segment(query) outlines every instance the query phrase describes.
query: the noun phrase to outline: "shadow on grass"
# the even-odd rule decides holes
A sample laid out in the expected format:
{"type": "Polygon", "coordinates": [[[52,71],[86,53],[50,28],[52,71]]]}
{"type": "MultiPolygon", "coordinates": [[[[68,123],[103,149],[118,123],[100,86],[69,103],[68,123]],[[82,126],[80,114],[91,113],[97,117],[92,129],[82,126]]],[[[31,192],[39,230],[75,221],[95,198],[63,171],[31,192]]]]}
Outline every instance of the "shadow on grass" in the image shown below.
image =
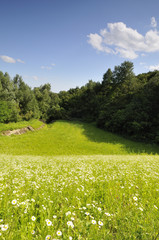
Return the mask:
{"type": "Polygon", "coordinates": [[[129,154],[155,154],[159,155],[159,146],[155,144],[151,144],[140,142],[133,141],[125,138],[116,134],[111,133],[98,128],[94,125],[89,123],[85,123],[78,121],[70,121],[69,123],[77,126],[82,129],[83,133],[87,138],[89,140],[93,142],[102,143],[110,143],[115,145],[118,144],[122,145],[122,148],[126,150],[128,153],[129,154]]]}

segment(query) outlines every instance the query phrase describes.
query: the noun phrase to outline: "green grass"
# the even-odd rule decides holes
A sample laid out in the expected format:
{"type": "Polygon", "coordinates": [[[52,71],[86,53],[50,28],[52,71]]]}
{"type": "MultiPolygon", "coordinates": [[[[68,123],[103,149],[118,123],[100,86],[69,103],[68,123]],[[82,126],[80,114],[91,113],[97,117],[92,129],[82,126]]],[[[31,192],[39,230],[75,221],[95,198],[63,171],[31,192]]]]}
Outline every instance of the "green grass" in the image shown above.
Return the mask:
{"type": "Polygon", "coordinates": [[[4,131],[17,129],[22,128],[29,126],[33,127],[34,129],[39,128],[42,124],[43,123],[38,120],[34,119],[33,119],[29,121],[23,121],[15,123],[13,122],[14,123],[3,124],[5,123],[0,123],[0,132],[4,131]]]}
{"type": "Polygon", "coordinates": [[[92,156],[67,156],[49,157],[27,156],[13,156],[1,155],[1,185],[0,198],[1,202],[0,215],[1,226],[2,230],[0,232],[2,240],[27,240],[36,239],[40,240],[49,239],[102,240],[111,240],[142,239],[144,240],[157,239],[159,232],[159,156],[92,156]],[[62,236],[57,236],[58,231],[62,232],[62,236]],[[51,237],[46,238],[49,234],[51,237]]]}
{"type": "MultiPolygon", "coordinates": [[[[159,152],[158,146],[147,144],[134,142],[96,128],[93,124],[89,124],[78,122],[58,121],[46,126],[39,131],[31,132],[22,135],[8,136],[0,136],[0,167],[1,171],[0,180],[0,239],[5,240],[51,240],[56,239],[71,240],[151,240],[157,240],[159,233],[159,152]]],[[[25,123],[17,123],[17,128],[24,127],[25,123]]],[[[34,126],[38,127],[43,124],[35,121],[34,126]]],[[[1,125],[1,131],[7,128],[1,125]]]]}
{"type": "Polygon", "coordinates": [[[40,156],[71,155],[107,155],[118,154],[122,155],[129,154],[159,154],[159,147],[154,145],[147,144],[134,142],[123,138],[114,134],[109,133],[99,129],[94,126],[93,125],[79,122],[58,121],[46,126],[39,131],[31,132],[21,135],[4,136],[0,136],[0,153],[6,154],[19,155],[36,155],[40,156]]]}

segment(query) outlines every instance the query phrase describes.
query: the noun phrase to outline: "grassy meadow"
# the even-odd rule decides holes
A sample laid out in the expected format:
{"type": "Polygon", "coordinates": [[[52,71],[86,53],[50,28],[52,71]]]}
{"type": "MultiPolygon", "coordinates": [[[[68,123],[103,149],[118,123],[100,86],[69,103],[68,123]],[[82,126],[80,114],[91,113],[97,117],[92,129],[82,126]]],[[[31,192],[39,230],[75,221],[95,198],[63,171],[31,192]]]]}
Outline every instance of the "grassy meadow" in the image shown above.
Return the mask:
{"type": "MultiPolygon", "coordinates": [[[[0,182],[0,238],[3,240],[28,240],[36,239],[41,240],[46,239],[91,240],[140,239],[147,240],[151,239],[158,240],[159,234],[159,148],[153,145],[134,142],[96,128],[95,126],[86,123],[63,121],[58,121],[46,126],[40,130],[21,135],[9,136],[0,136],[0,167],[1,171],[0,182]]],[[[41,123],[35,121],[33,125],[39,127],[41,123]]],[[[0,129],[5,130],[1,124],[0,129]]],[[[18,123],[15,128],[19,128],[18,123]]]]}

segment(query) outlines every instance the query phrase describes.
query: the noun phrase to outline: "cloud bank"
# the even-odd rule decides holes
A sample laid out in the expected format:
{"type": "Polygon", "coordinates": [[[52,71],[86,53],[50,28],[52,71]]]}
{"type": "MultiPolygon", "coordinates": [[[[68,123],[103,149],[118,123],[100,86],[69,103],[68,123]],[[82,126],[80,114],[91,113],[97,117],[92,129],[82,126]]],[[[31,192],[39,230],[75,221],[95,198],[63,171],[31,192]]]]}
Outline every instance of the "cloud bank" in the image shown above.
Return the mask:
{"type": "Polygon", "coordinates": [[[26,63],[20,59],[17,59],[17,60],[11,57],[4,55],[0,55],[0,60],[1,58],[4,62],[11,63],[15,63],[17,62],[22,63],[26,63]]]}
{"type": "MultiPolygon", "coordinates": [[[[159,33],[156,29],[152,30],[152,29],[148,31],[145,35],[145,36],[141,34],[136,30],[128,27],[122,22],[119,22],[115,23],[109,23],[107,24],[107,28],[100,30],[100,33],[90,33],[88,36],[88,43],[95,49],[99,51],[113,54],[119,55],[124,58],[133,59],[137,58],[139,55],[143,55],[145,53],[150,53],[159,51],[159,33]]],[[[154,17],[152,17],[151,20],[151,26],[156,27],[157,23],[154,17]]]]}

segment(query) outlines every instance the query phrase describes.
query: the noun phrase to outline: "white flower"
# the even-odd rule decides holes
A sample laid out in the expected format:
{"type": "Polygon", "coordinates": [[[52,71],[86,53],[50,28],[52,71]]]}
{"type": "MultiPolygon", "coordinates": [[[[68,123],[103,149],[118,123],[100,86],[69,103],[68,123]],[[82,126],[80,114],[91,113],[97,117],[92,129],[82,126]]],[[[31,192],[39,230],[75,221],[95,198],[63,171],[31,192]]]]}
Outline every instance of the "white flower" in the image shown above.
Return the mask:
{"type": "Polygon", "coordinates": [[[67,213],[66,211],[66,216],[70,215],[71,213],[69,210],[67,213]]]}
{"type": "Polygon", "coordinates": [[[68,221],[67,224],[67,225],[72,227],[73,229],[74,227],[74,225],[72,221],[68,221]]]}
{"type": "Polygon", "coordinates": [[[110,216],[112,216],[110,214],[105,212],[105,215],[110,216]]]}
{"type": "Polygon", "coordinates": [[[4,224],[6,225],[2,225],[1,229],[2,231],[6,231],[8,228],[8,224],[4,224]]]}
{"type": "Polygon", "coordinates": [[[89,212],[85,212],[85,216],[86,214],[87,216],[91,214],[89,212]]]}
{"type": "Polygon", "coordinates": [[[31,218],[32,221],[35,221],[36,219],[35,215],[34,217],[33,215],[31,218]]]}
{"type": "Polygon", "coordinates": [[[63,235],[62,234],[62,232],[61,231],[57,231],[56,235],[57,234],[59,236],[63,235]]]}
{"type": "Polygon", "coordinates": [[[45,239],[46,240],[51,240],[51,235],[47,235],[45,239]]]}
{"type": "Polygon", "coordinates": [[[99,206],[98,209],[100,212],[102,210],[99,206]]]}
{"type": "Polygon", "coordinates": [[[31,234],[35,234],[35,231],[33,230],[32,229],[31,234]]]}
{"type": "Polygon", "coordinates": [[[159,208],[155,205],[153,206],[157,209],[159,208]]]}
{"type": "Polygon", "coordinates": [[[137,197],[133,197],[134,201],[137,201],[138,200],[137,197]]]}
{"type": "Polygon", "coordinates": [[[70,235],[69,238],[69,240],[72,240],[73,239],[70,235]]]}
{"type": "Polygon", "coordinates": [[[92,224],[95,225],[96,224],[96,220],[92,220],[92,224]]]}
{"type": "Polygon", "coordinates": [[[55,215],[53,215],[53,218],[57,218],[57,216],[55,215]]]}
{"type": "Polygon", "coordinates": [[[143,211],[144,210],[140,207],[139,206],[139,210],[143,211]]]}
{"type": "Polygon", "coordinates": [[[49,220],[46,221],[47,225],[47,226],[51,226],[52,224],[53,223],[49,220]]]}
{"type": "Polygon", "coordinates": [[[12,203],[13,205],[17,204],[17,200],[15,199],[16,200],[12,200],[12,203]]]}
{"type": "Polygon", "coordinates": [[[103,222],[99,221],[98,220],[98,224],[101,226],[103,226],[103,222]]]}

